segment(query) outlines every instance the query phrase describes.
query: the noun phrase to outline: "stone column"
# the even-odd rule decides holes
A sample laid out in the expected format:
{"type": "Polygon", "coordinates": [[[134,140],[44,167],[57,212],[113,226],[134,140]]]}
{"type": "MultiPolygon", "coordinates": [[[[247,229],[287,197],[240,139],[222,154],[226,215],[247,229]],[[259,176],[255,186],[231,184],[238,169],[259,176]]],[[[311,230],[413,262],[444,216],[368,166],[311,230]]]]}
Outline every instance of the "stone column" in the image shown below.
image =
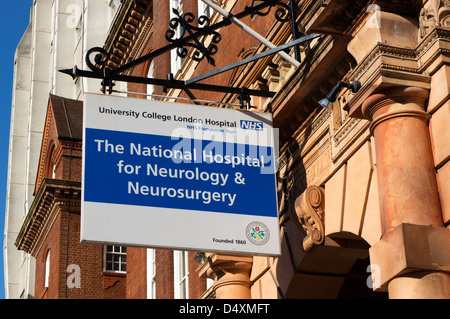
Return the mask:
{"type": "Polygon", "coordinates": [[[424,110],[425,102],[428,96],[428,90],[416,87],[394,87],[372,94],[362,105],[362,112],[365,117],[371,120],[370,128],[375,140],[379,194],[383,234],[389,232],[402,223],[443,227],[443,223],[431,148],[431,144],[427,122],[430,117],[424,110]]]}
{"type": "Polygon", "coordinates": [[[251,289],[250,272],[252,265],[253,257],[212,254],[208,256],[208,261],[197,269],[200,276],[204,278],[212,278],[215,282],[213,286],[215,293],[216,299],[251,299],[251,289]]]}
{"type": "Polygon", "coordinates": [[[415,87],[392,87],[371,95],[362,105],[362,114],[371,120],[370,128],[375,140],[375,148],[377,164],[378,187],[383,237],[370,251],[371,263],[379,266],[380,270],[379,276],[380,282],[388,291],[390,298],[450,298],[450,274],[445,272],[448,268],[449,262],[447,252],[450,242],[449,230],[444,228],[433,161],[428,125],[429,114],[424,111],[425,102],[428,96],[428,90],[415,87]]]}
{"type": "Polygon", "coordinates": [[[450,229],[444,227],[431,146],[428,122],[430,115],[424,110],[429,92],[429,76],[419,73],[418,59],[402,59],[405,53],[411,54],[418,46],[418,27],[412,19],[392,13],[384,12],[378,9],[366,21],[360,28],[355,28],[354,38],[349,44],[348,49],[358,63],[353,74],[360,74],[361,89],[349,104],[349,116],[366,119],[371,122],[370,129],[375,141],[376,166],[382,228],[382,239],[369,249],[374,286],[377,290],[388,291],[390,298],[450,298],[450,229]]]}

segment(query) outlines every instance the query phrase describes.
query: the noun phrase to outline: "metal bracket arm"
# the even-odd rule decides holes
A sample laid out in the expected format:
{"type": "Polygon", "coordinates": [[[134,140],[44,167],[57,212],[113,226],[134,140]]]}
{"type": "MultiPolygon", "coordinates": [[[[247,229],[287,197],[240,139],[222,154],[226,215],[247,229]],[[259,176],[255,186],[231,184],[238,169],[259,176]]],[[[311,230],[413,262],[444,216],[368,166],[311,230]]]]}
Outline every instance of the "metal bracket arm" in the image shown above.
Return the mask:
{"type": "Polygon", "coordinates": [[[305,42],[310,41],[320,36],[319,34],[312,34],[307,36],[306,36],[290,42],[279,46],[261,53],[231,64],[217,69],[199,76],[186,80],[186,84],[191,84],[208,78],[216,75],[230,70],[255,61],[275,53],[300,44],[305,42]]]}
{"type": "Polygon", "coordinates": [[[211,25],[209,18],[202,16],[198,18],[199,28],[190,24],[194,21],[194,15],[190,13],[181,15],[175,10],[176,17],[170,20],[169,29],[166,33],[166,38],[170,43],[163,47],[114,69],[110,69],[106,66],[109,59],[109,53],[104,49],[99,47],[91,48],[87,53],[85,58],[86,64],[92,71],[80,70],[76,66],[72,69],[59,70],[60,72],[70,75],[74,78],[83,77],[102,79],[102,90],[105,94],[108,87],[109,94],[113,92],[114,81],[156,85],[161,86],[165,89],[172,88],[184,90],[192,98],[191,90],[202,90],[240,95],[241,107],[246,103],[250,108],[250,96],[273,97],[275,92],[200,83],[196,82],[275,53],[283,54],[282,50],[313,39],[320,35],[314,34],[298,39],[294,33],[292,43],[285,44],[262,53],[186,81],[173,79],[173,76],[166,79],[158,79],[125,75],[121,73],[171,50],[177,48],[177,53],[183,55],[187,54],[186,46],[194,47],[199,52],[194,52],[194,60],[199,61],[206,57],[209,63],[214,65],[214,60],[211,56],[216,53],[217,49],[216,43],[220,42],[220,35],[215,30],[231,24],[232,22],[247,16],[266,15],[273,6],[281,6],[285,9],[278,9],[275,15],[277,19],[283,22],[291,19],[295,23],[292,1],[290,8],[280,0],[265,0],[257,2],[253,1],[251,6],[246,6],[244,11],[234,14],[229,13],[218,23],[211,25]],[[208,48],[204,47],[204,42],[198,39],[211,34],[215,40],[208,48]],[[184,31],[179,39],[173,39],[175,32],[172,30],[180,25],[184,31]],[[89,56],[96,53],[92,62],[89,56]],[[267,12],[261,11],[267,8],[267,12]]]}
{"type": "MultiPolygon", "coordinates": [[[[225,93],[238,94],[242,94],[242,89],[237,87],[232,87],[216,85],[193,83],[187,85],[185,81],[172,79],[163,79],[149,78],[116,74],[113,72],[108,72],[106,68],[104,73],[101,73],[93,71],[79,70],[76,66],[72,69],[59,70],[61,72],[69,75],[74,78],[81,77],[94,78],[103,80],[103,93],[105,93],[105,86],[109,86],[109,93],[112,93],[112,86],[110,86],[111,81],[118,81],[134,83],[147,84],[162,86],[169,88],[196,90],[202,90],[225,93]]],[[[274,96],[276,92],[268,91],[264,91],[249,89],[245,89],[246,93],[251,96],[270,97],[274,96]]]]}
{"type": "MultiPolygon", "coordinates": [[[[200,38],[206,35],[213,34],[214,31],[232,24],[232,23],[228,18],[224,17],[223,20],[213,25],[206,23],[205,27],[199,28],[195,28],[195,33],[188,32],[189,34],[179,39],[171,40],[169,44],[161,48],[151,52],[141,57],[127,63],[113,70],[119,74],[120,73],[142,63],[143,63],[160,55],[173,49],[183,47],[183,45],[189,42],[200,38]]],[[[272,7],[278,4],[284,4],[279,0],[265,0],[265,1],[253,6],[246,6],[243,11],[232,15],[235,19],[240,19],[260,13],[264,9],[268,7],[272,7]]],[[[201,19],[206,19],[205,15],[198,18],[201,19]]],[[[187,12],[184,16],[190,16],[187,12]]]]}

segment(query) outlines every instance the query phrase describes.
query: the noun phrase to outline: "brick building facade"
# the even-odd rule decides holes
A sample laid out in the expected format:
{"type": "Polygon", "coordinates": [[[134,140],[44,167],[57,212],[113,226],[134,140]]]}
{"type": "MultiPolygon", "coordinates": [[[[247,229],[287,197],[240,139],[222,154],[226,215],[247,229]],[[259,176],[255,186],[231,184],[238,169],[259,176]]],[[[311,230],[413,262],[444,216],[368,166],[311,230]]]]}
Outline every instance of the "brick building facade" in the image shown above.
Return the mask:
{"type": "MultiPolygon", "coordinates": [[[[80,243],[80,221],[82,146],[82,128],[83,102],[51,95],[50,94],[36,182],[35,199],[16,243],[18,248],[31,254],[36,261],[35,299],[147,299],[147,249],[127,247],[125,260],[126,268],[117,271],[106,267],[108,247],[117,247],[80,243]]],[[[174,253],[169,250],[156,250],[155,255],[155,293],[151,298],[174,299],[174,253]]],[[[194,253],[189,253],[189,297],[197,298],[206,290],[206,280],[199,278],[195,271],[194,253]]]]}
{"type": "MultiPolygon", "coordinates": [[[[298,67],[286,62],[278,55],[273,55],[208,79],[206,83],[275,91],[274,98],[253,98],[251,102],[257,111],[273,113],[275,127],[279,130],[280,161],[278,175],[278,203],[282,253],[278,257],[226,255],[208,251],[208,261],[199,265],[194,262],[194,252],[126,247],[126,275],[99,272],[103,247],[70,241],[71,235],[76,233],[79,219],[79,175],[70,173],[78,164],[80,136],[66,126],[66,134],[55,134],[65,129],[63,123],[48,125],[42,148],[36,200],[18,238],[18,247],[37,257],[36,296],[58,298],[72,290],[62,288],[68,277],[67,266],[75,264],[80,265],[82,277],[98,289],[96,298],[111,297],[116,292],[124,298],[388,298],[450,298],[449,237],[450,214],[448,201],[450,149],[442,137],[448,135],[448,118],[450,78],[448,52],[450,7],[443,1],[301,1],[295,1],[298,31],[304,34],[319,33],[320,37],[301,46],[298,67]],[[357,81],[362,85],[357,92],[341,87],[328,109],[319,106],[319,102],[337,84],[357,81]],[[45,267],[50,250],[50,270],[59,265],[46,290],[45,267]],[[59,163],[54,171],[62,180],[47,178],[53,163],[59,163]],[[88,249],[92,247],[92,255],[85,260],[82,256],[88,249]],[[58,142],[52,156],[51,137],[58,142]],[[207,278],[215,283],[207,286],[207,278]]],[[[112,69],[160,48],[169,42],[164,38],[171,18],[170,7],[197,14],[200,2],[192,0],[123,0],[103,47],[109,54],[107,64],[112,69]]],[[[194,48],[181,60],[168,52],[124,72],[128,75],[186,80],[265,50],[265,46],[231,23],[219,31],[222,37],[214,56],[215,66],[194,60],[194,48]]],[[[239,102],[238,95],[195,90],[191,91],[138,84],[128,84],[125,92],[114,92],[132,97],[172,101],[176,98],[197,98],[186,102],[228,107],[239,102]]],[[[292,36],[292,27],[269,14],[247,17],[242,21],[277,45],[289,42],[292,36]]],[[[233,14],[258,1],[219,0],[215,2],[233,14]]],[[[53,111],[52,96],[49,111],[55,119],[68,110],[64,105],[53,111]]],[[[212,24],[223,19],[218,13],[210,15],[212,24]]],[[[89,297],[87,290],[79,296],[89,297]]]]}
{"type": "Polygon", "coordinates": [[[126,298],[126,273],[109,272],[104,270],[104,247],[100,245],[80,244],[80,212],[81,190],[82,122],[83,106],[82,102],[50,95],[49,100],[39,163],[35,192],[35,198],[16,244],[18,248],[31,254],[36,260],[35,299],[109,298],[126,298]]]}

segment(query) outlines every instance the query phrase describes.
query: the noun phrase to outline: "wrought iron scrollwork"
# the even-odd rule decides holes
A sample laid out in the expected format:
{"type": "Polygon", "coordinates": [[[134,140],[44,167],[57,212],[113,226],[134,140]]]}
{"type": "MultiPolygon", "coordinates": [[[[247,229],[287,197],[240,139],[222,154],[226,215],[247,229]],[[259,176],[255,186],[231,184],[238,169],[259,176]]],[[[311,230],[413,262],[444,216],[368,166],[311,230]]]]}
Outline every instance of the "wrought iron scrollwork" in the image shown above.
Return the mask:
{"type": "Polygon", "coordinates": [[[181,14],[174,9],[175,16],[169,23],[169,29],[164,36],[170,43],[163,47],[152,51],[136,59],[112,69],[107,66],[110,56],[104,48],[94,47],[88,51],[85,58],[86,64],[90,70],[79,70],[76,65],[71,69],[64,69],[59,71],[70,76],[74,79],[81,77],[93,78],[102,80],[102,90],[105,94],[107,87],[109,94],[113,92],[114,81],[133,83],[157,85],[166,88],[172,88],[181,89],[186,91],[195,90],[211,91],[239,95],[242,107],[251,108],[250,101],[250,96],[273,97],[275,92],[263,90],[256,90],[252,89],[203,83],[196,83],[201,80],[265,57],[291,47],[295,48],[296,58],[299,62],[298,45],[317,37],[317,34],[309,35],[299,39],[297,38],[294,7],[295,0],[289,0],[289,8],[284,0],[264,0],[258,1],[254,0],[251,6],[233,15],[238,20],[255,14],[260,15],[267,15],[272,7],[278,6],[275,15],[278,20],[283,21],[291,20],[293,35],[293,41],[213,71],[185,81],[171,78],[163,79],[149,78],[123,74],[125,71],[174,49],[180,57],[185,58],[189,53],[188,47],[194,48],[192,57],[196,62],[205,59],[215,67],[215,62],[212,57],[218,50],[218,44],[222,39],[220,34],[216,31],[233,23],[227,17],[212,25],[210,19],[205,16],[198,17],[197,24],[193,25],[196,17],[191,13],[181,14]],[[208,46],[204,45],[208,38],[208,46]],[[175,32],[180,27],[180,33],[175,32]]]}
{"type": "MultiPolygon", "coordinates": [[[[107,86],[109,89],[109,93],[112,93],[113,86],[115,85],[112,78],[113,75],[111,69],[107,68],[106,66],[110,56],[108,52],[104,49],[100,47],[94,47],[89,49],[85,56],[85,60],[86,64],[93,73],[103,78],[103,81],[101,82],[102,88],[102,92],[105,94],[107,86]],[[96,53],[93,60],[91,62],[91,58],[94,53],[96,53]]],[[[73,71],[76,73],[76,70],[73,71]]]]}
{"type": "Polygon", "coordinates": [[[97,72],[103,72],[103,70],[107,63],[109,59],[109,53],[104,49],[100,47],[96,47],[89,49],[85,57],[85,61],[87,65],[92,71],[97,72]],[[94,64],[91,60],[91,57],[94,52],[98,53],[94,56],[94,64]]]}
{"type": "MultiPolygon", "coordinates": [[[[295,0],[289,0],[287,3],[280,0],[253,0],[251,6],[246,6],[246,11],[251,11],[251,18],[255,15],[264,16],[268,15],[273,7],[277,7],[274,14],[275,18],[282,23],[290,21],[291,25],[292,33],[293,40],[296,40],[298,36],[298,28],[296,23],[295,0]],[[263,8],[259,7],[263,5],[263,8]]],[[[294,46],[295,59],[300,62],[300,50],[299,46],[294,46]]]]}
{"type": "Polygon", "coordinates": [[[274,15],[277,20],[284,23],[290,20],[291,20],[292,14],[291,9],[289,5],[281,1],[277,0],[253,0],[251,5],[249,8],[247,5],[246,9],[250,9],[259,4],[262,2],[264,3],[268,3],[269,6],[266,9],[266,11],[258,10],[254,11],[251,16],[253,17],[255,15],[264,16],[268,15],[273,7],[278,6],[278,7],[275,11],[274,15]]]}
{"type": "Polygon", "coordinates": [[[186,47],[191,47],[195,48],[192,58],[196,61],[202,61],[205,57],[209,64],[215,66],[215,61],[212,57],[218,50],[217,44],[221,41],[222,37],[217,31],[210,29],[210,24],[211,22],[209,18],[203,15],[197,19],[198,27],[194,26],[195,16],[189,12],[182,15],[175,9],[173,9],[173,13],[177,16],[170,20],[169,25],[170,29],[166,31],[165,38],[172,43],[180,43],[176,51],[179,57],[184,58],[187,56],[189,51],[186,47]],[[198,34],[200,37],[193,37],[193,42],[182,41],[186,34],[186,31],[189,35],[198,34]],[[206,47],[205,40],[207,35],[212,36],[210,44],[206,47]],[[177,34],[176,31],[179,27],[180,33],[178,38],[175,38],[177,34]]]}

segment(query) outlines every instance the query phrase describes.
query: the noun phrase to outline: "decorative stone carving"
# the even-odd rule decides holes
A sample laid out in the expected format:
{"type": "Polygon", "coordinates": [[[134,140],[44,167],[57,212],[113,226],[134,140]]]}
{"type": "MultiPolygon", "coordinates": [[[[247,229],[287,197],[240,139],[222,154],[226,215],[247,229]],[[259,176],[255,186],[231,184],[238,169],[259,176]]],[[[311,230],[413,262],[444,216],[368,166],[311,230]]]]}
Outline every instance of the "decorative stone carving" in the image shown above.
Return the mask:
{"type": "Polygon", "coordinates": [[[306,236],[303,240],[303,249],[306,251],[310,251],[324,242],[324,224],[323,220],[324,208],[324,193],[323,188],[316,186],[311,186],[306,189],[304,193],[297,198],[295,202],[295,213],[294,220],[306,231],[306,236]]]}
{"type": "Polygon", "coordinates": [[[212,278],[215,282],[213,286],[212,285],[216,299],[251,299],[251,292],[250,288],[252,284],[250,280],[250,273],[253,262],[253,256],[244,256],[226,255],[213,253],[206,256],[208,260],[197,269],[199,276],[203,278],[212,278]]]}
{"type": "Polygon", "coordinates": [[[149,11],[151,7],[149,0],[123,0],[120,8],[116,15],[117,22],[113,24],[114,28],[109,33],[105,43],[105,49],[109,54],[109,59],[107,62],[107,67],[114,69],[128,61],[138,54],[138,51],[143,49],[142,47],[145,42],[146,44],[145,37],[149,35],[148,31],[151,27],[153,22],[149,11]]]}
{"type": "Polygon", "coordinates": [[[81,183],[73,181],[52,179],[44,179],[40,185],[29,211],[16,240],[15,245],[18,249],[28,253],[35,258],[44,244],[48,234],[53,224],[61,211],[79,213],[80,209],[81,191],[81,183]]]}
{"type": "Polygon", "coordinates": [[[450,27],[450,1],[446,0],[442,0],[444,1],[441,1],[441,6],[439,9],[438,14],[439,22],[440,26],[446,27],[450,27]]]}
{"type": "Polygon", "coordinates": [[[441,26],[444,27],[450,27],[450,1],[446,0],[432,0],[427,2],[421,10],[419,19],[420,37],[422,38],[426,36],[433,28],[441,26]]]}
{"type": "Polygon", "coordinates": [[[425,8],[425,7],[421,9],[420,14],[419,20],[420,26],[419,25],[420,33],[420,37],[423,38],[435,27],[437,23],[435,10],[431,8],[425,8]]]}

